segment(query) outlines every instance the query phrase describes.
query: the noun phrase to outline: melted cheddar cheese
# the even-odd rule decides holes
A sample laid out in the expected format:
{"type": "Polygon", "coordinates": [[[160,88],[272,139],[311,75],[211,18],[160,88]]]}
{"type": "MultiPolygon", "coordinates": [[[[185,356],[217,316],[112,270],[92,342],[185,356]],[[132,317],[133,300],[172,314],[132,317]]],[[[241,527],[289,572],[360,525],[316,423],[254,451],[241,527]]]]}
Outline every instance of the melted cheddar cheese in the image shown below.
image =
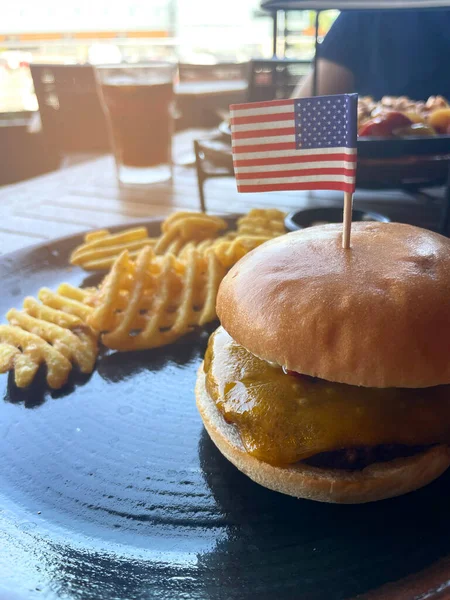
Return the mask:
{"type": "Polygon", "coordinates": [[[204,362],[207,390],[226,421],[236,426],[246,450],[259,459],[275,465],[291,464],[319,453],[353,447],[386,444],[423,445],[450,442],[450,385],[419,389],[384,389],[356,387],[305,377],[285,374],[281,367],[274,366],[256,357],[234,341],[220,326],[210,339],[204,362]]]}

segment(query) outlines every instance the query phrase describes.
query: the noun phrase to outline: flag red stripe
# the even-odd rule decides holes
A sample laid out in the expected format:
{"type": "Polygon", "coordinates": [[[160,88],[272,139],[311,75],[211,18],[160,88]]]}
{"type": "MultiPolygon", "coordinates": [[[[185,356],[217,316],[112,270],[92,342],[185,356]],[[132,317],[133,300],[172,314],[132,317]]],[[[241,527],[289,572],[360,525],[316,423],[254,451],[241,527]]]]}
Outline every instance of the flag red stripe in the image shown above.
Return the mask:
{"type": "Polygon", "coordinates": [[[255,102],[239,104],[234,104],[230,105],[230,111],[253,109],[278,106],[293,106],[295,100],[291,99],[283,99],[279,100],[275,100],[255,102]]]}
{"type": "Polygon", "coordinates": [[[295,134],[295,127],[285,127],[283,128],[277,128],[265,130],[253,130],[249,131],[235,132],[232,136],[233,140],[238,139],[261,138],[280,135],[290,135],[295,134]]]}
{"type": "Polygon", "coordinates": [[[235,160],[234,163],[235,168],[242,166],[260,166],[289,164],[309,162],[338,161],[353,163],[356,163],[356,155],[350,155],[343,153],[336,153],[334,154],[316,154],[295,156],[247,159],[235,160]]]}
{"type": "Polygon", "coordinates": [[[335,168],[313,168],[309,169],[280,171],[259,172],[236,174],[237,181],[269,178],[288,177],[294,177],[296,176],[301,177],[313,175],[332,175],[355,176],[355,169],[335,168]]]}
{"type": "Polygon", "coordinates": [[[354,184],[342,182],[331,182],[321,181],[319,182],[304,182],[281,184],[243,185],[238,185],[238,192],[244,193],[251,192],[259,192],[299,190],[314,190],[318,189],[346,191],[347,192],[353,193],[355,188],[354,184]]]}
{"type": "Polygon", "coordinates": [[[268,115],[268,114],[257,115],[237,117],[232,117],[230,121],[232,125],[259,123],[269,122],[284,121],[294,119],[294,112],[289,112],[287,113],[277,113],[268,115]]]}
{"type": "Polygon", "coordinates": [[[295,142],[283,142],[279,143],[267,144],[249,145],[237,146],[232,148],[233,154],[245,153],[254,152],[265,152],[283,150],[296,150],[295,142]]]}

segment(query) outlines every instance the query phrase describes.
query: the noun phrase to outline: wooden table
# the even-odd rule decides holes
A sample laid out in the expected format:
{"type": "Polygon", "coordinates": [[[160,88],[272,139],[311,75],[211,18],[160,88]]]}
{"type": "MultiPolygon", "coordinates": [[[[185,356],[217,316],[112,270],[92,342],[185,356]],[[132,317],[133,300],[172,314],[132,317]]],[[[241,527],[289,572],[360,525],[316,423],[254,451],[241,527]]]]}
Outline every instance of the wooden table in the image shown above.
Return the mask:
{"type": "MultiPolygon", "coordinates": [[[[173,183],[156,184],[145,189],[119,189],[115,179],[113,160],[111,156],[104,156],[86,162],[17,184],[0,188],[0,253],[4,254],[29,245],[91,229],[96,229],[122,223],[126,224],[154,216],[164,216],[176,210],[199,210],[199,199],[195,169],[191,166],[175,166],[173,183]]],[[[242,212],[254,207],[277,207],[284,210],[327,204],[342,205],[342,194],[331,192],[291,192],[256,194],[238,194],[233,178],[222,178],[206,182],[206,205],[210,212],[242,212]]],[[[376,210],[385,214],[394,220],[412,223],[436,229],[442,214],[442,201],[437,192],[435,200],[419,196],[414,199],[401,192],[372,192],[358,192],[355,196],[355,208],[376,210]]],[[[179,134],[175,140],[175,163],[191,149],[193,137],[201,135],[198,131],[179,134]]]]}

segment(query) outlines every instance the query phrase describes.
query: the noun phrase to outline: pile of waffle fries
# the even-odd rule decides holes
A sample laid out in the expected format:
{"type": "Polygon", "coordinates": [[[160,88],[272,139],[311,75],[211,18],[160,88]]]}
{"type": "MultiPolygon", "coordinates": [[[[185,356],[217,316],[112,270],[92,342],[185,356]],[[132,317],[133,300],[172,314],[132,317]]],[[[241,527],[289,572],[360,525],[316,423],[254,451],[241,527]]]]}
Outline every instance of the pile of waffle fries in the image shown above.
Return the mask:
{"type": "Polygon", "coordinates": [[[47,368],[47,384],[55,390],[65,384],[74,363],[82,373],[91,373],[94,367],[98,351],[98,333],[87,324],[88,317],[93,310],[86,302],[91,295],[89,290],[78,289],[63,283],[55,293],[45,288],[41,289],[38,295],[40,301],[28,296],[24,301],[22,310],[12,309],[6,315],[9,325],[0,325],[0,373],[14,371],[16,385],[22,388],[31,384],[41,364],[45,364],[47,368]]]}
{"type": "Polygon", "coordinates": [[[73,251],[70,262],[87,270],[109,270],[98,288],[80,289],[62,283],[55,294],[44,287],[38,294],[39,301],[33,298],[26,298],[22,310],[11,309],[6,316],[9,324],[0,326],[0,373],[13,371],[17,387],[26,387],[31,384],[40,366],[44,364],[47,369],[47,384],[54,389],[60,388],[66,381],[74,364],[85,374],[93,371],[98,352],[98,341],[108,349],[125,351],[149,349],[169,344],[198,327],[215,320],[215,303],[219,285],[227,271],[246,253],[268,240],[284,233],[284,213],[275,209],[254,209],[238,220],[236,229],[230,230],[226,221],[219,217],[201,213],[177,212],[163,222],[159,238],[150,238],[146,228],[140,227],[114,233],[104,230],[88,233],[83,243],[73,251]]]}

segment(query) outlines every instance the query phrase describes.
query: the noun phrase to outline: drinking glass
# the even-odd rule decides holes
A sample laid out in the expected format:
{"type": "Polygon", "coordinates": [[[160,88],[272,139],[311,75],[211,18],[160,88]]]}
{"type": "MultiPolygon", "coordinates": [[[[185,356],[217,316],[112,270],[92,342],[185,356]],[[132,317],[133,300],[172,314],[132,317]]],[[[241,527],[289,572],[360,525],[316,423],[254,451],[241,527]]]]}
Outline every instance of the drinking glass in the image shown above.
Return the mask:
{"type": "Polygon", "coordinates": [[[171,179],[172,173],[171,145],[173,129],[174,82],[175,66],[170,63],[150,63],[146,64],[103,66],[96,67],[97,82],[99,94],[105,115],[115,159],[118,179],[120,185],[146,185],[171,179]]]}

